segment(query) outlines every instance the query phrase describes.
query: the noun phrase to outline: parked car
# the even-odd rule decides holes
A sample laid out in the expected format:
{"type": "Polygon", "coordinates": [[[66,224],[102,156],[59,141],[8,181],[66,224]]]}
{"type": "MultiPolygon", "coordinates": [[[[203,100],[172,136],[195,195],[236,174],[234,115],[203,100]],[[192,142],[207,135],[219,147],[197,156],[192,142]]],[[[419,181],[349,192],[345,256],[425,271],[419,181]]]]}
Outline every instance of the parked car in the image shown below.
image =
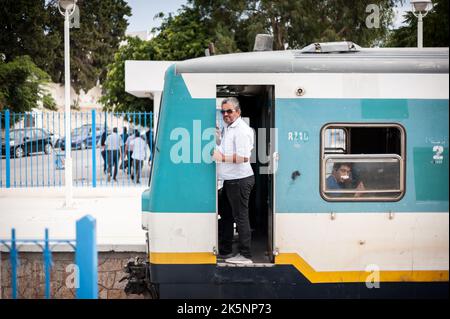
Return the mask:
{"type": "MultiPolygon", "coordinates": [[[[32,153],[43,152],[47,154],[51,153],[53,149],[52,139],[51,135],[47,130],[39,128],[28,128],[24,129],[12,129],[9,134],[9,138],[10,158],[20,158],[24,156],[32,153]]],[[[2,139],[1,152],[2,156],[5,156],[6,152],[5,138],[2,139]]]]}
{"type": "MultiPolygon", "coordinates": [[[[86,124],[81,126],[74,129],[71,133],[71,149],[84,149],[92,147],[92,124],[86,124]]],[[[104,127],[100,125],[97,125],[95,131],[95,143],[96,146],[101,137],[104,131],[104,127]]],[[[59,139],[59,146],[61,150],[65,150],[65,138],[59,139]]]]}

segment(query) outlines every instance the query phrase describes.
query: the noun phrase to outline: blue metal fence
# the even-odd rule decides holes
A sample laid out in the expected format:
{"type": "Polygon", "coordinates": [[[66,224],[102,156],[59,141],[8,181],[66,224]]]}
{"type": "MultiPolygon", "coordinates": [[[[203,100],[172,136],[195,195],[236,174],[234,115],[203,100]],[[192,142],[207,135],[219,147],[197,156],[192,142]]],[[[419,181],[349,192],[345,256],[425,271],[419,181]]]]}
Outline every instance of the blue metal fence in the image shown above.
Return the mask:
{"type": "Polygon", "coordinates": [[[45,279],[45,298],[49,299],[51,295],[51,287],[50,283],[52,263],[52,245],[67,244],[71,246],[75,251],[75,262],[78,268],[77,272],[78,286],[76,286],[76,297],[82,299],[98,299],[98,261],[96,239],[96,220],[92,217],[87,215],[76,222],[76,240],[70,239],[50,239],[48,229],[45,229],[45,235],[44,239],[30,240],[17,239],[15,229],[11,229],[11,239],[0,239],[0,245],[4,245],[8,249],[10,258],[12,298],[18,299],[17,271],[19,266],[19,246],[25,244],[32,244],[36,245],[42,249],[45,279]]]}
{"type": "MultiPolygon", "coordinates": [[[[140,173],[140,183],[145,184],[149,177],[153,146],[153,112],[117,113],[97,112],[93,110],[89,112],[71,112],[71,153],[73,164],[73,185],[94,187],[103,186],[131,186],[138,185],[136,175],[140,173]],[[147,155],[141,170],[132,157],[132,138],[128,139],[136,130],[147,143],[147,155]],[[116,127],[121,140],[120,151],[111,152],[106,149],[105,138],[113,132],[116,127]]],[[[56,112],[26,113],[12,113],[7,110],[0,113],[0,187],[53,187],[64,186],[65,154],[65,114],[56,112]]]]}

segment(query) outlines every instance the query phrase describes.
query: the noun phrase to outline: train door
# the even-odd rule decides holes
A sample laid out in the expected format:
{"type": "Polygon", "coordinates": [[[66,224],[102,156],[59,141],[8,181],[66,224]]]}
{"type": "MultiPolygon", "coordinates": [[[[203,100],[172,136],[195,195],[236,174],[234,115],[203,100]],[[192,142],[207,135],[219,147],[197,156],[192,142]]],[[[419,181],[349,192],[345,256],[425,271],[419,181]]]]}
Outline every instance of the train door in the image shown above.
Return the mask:
{"type": "MultiPolygon", "coordinates": [[[[217,88],[217,110],[218,126],[221,128],[223,124],[219,110],[223,99],[229,97],[237,97],[241,106],[241,116],[254,131],[254,148],[252,152],[251,161],[252,168],[255,176],[255,185],[250,196],[249,209],[249,213],[252,238],[252,258],[255,263],[269,263],[273,262],[273,245],[274,181],[274,166],[273,161],[275,153],[275,129],[274,86],[268,85],[219,85],[217,88]]],[[[234,234],[236,234],[235,241],[237,246],[238,232],[237,228],[234,234]]],[[[218,179],[218,188],[222,182],[218,179]]]]}

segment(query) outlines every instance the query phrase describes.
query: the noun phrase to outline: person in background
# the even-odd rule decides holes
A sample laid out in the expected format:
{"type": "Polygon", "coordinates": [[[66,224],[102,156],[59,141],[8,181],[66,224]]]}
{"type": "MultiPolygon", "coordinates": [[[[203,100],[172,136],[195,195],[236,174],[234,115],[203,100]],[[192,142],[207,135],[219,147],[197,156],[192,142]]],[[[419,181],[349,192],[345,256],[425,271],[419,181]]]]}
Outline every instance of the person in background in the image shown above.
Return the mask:
{"type": "MultiPolygon", "coordinates": [[[[326,180],[326,186],[327,190],[331,190],[350,189],[354,188],[353,184],[352,167],[351,163],[336,162],[333,166],[332,172],[326,180]]],[[[365,190],[364,182],[360,181],[354,190],[359,191],[365,190]]],[[[330,196],[340,197],[346,194],[329,193],[332,195],[330,196]]],[[[360,197],[362,193],[355,193],[353,197],[360,197]]]]}
{"type": "Polygon", "coordinates": [[[141,137],[139,131],[135,131],[135,138],[131,141],[130,145],[133,149],[132,157],[133,161],[133,171],[131,177],[131,179],[133,179],[135,174],[136,178],[136,183],[139,184],[140,180],[143,163],[146,158],[147,152],[147,143],[142,136],[141,137]]]}
{"type": "MultiPolygon", "coordinates": [[[[128,138],[127,127],[123,127],[123,133],[120,135],[122,140],[122,145],[126,145],[125,144],[128,138]]],[[[121,154],[121,163],[119,167],[124,170],[125,170],[125,166],[126,166],[125,162],[126,158],[126,153],[123,148],[121,154]]]]}
{"type": "Polygon", "coordinates": [[[120,151],[123,144],[122,140],[118,133],[117,127],[114,126],[112,134],[109,135],[106,140],[105,145],[107,153],[108,163],[108,183],[111,179],[112,171],[112,166],[114,166],[113,180],[116,181],[118,161],[120,157],[120,151]]]}
{"type": "Polygon", "coordinates": [[[126,164],[127,174],[129,175],[131,174],[132,162],[133,146],[135,145],[131,145],[131,143],[135,138],[136,133],[140,133],[139,132],[138,130],[134,130],[133,134],[130,134],[127,139],[125,143],[125,151],[127,158],[127,166],[126,164]]]}
{"type": "Polygon", "coordinates": [[[151,128],[149,128],[145,134],[148,147],[150,151],[149,159],[148,163],[149,161],[149,165],[152,159],[152,155],[153,137],[153,132],[151,128]]]}
{"type": "Polygon", "coordinates": [[[107,128],[106,124],[105,124],[103,132],[101,136],[100,144],[101,146],[101,154],[103,161],[103,171],[106,175],[107,167],[106,153],[105,144],[108,133],[107,135],[107,128]]]}

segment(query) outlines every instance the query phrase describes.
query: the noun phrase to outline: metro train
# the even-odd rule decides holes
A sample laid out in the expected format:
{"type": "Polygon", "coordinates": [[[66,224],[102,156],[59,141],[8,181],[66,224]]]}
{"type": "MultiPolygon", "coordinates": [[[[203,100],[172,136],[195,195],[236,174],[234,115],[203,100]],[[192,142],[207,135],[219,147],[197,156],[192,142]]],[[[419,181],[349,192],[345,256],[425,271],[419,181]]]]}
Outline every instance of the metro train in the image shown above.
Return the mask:
{"type": "Polygon", "coordinates": [[[449,152],[449,48],[362,48],[351,42],[330,43],[316,43],[299,50],[251,52],[211,56],[177,62],[167,69],[162,97],[149,187],[142,195],[142,227],[147,231],[148,261],[131,264],[128,292],[148,292],[156,298],[449,298],[449,203],[448,198],[449,152]],[[233,265],[218,259],[218,191],[216,165],[209,156],[214,147],[218,107],[221,99],[233,96],[240,101],[243,116],[256,133],[255,154],[252,163],[256,181],[250,200],[253,265],[233,265]],[[326,182],[336,163],[347,163],[353,166],[353,178],[364,181],[365,188],[330,189],[326,182]]]}

